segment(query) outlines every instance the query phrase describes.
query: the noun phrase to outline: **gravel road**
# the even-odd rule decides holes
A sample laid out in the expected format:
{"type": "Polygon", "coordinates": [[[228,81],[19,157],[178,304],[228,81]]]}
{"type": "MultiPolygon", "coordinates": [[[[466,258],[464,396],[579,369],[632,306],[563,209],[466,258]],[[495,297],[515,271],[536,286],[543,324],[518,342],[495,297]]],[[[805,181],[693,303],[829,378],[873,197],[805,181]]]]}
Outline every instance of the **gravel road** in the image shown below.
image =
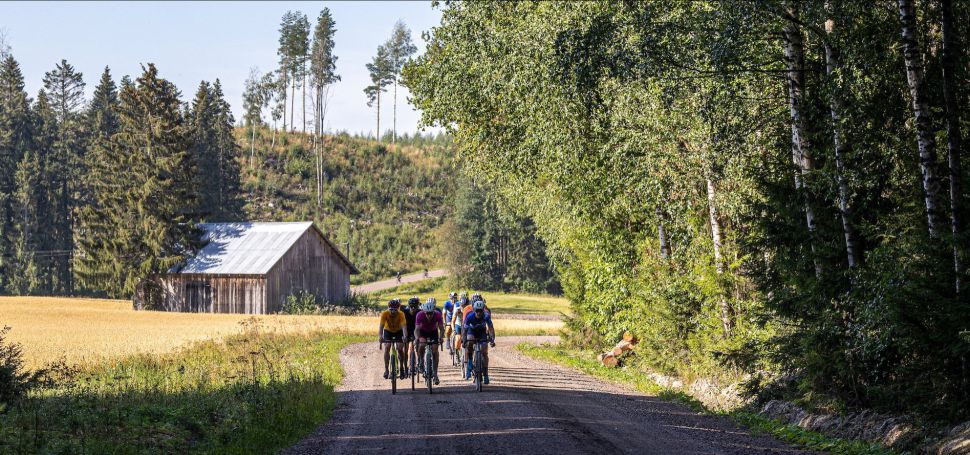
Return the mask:
{"type": "Polygon", "coordinates": [[[406,389],[391,396],[389,382],[382,378],[383,366],[377,342],[350,345],[340,353],[347,377],[339,389],[340,399],[332,418],[312,435],[284,452],[288,454],[424,454],[470,453],[481,454],[517,453],[540,454],[781,454],[804,453],[766,436],[756,436],[723,417],[701,415],[680,404],[641,394],[604,382],[570,369],[532,360],[513,349],[517,343],[555,341],[557,337],[499,337],[491,356],[491,383],[480,393],[460,378],[458,370],[448,362],[440,368],[441,385],[430,395],[419,386],[411,392],[409,380],[406,389]]]}
{"type": "Polygon", "coordinates": [[[423,271],[402,276],[401,282],[397,281],[396,277],[374,282],[362,284],[351,288],[351,292],[359,294],[371,293],[393,288],[405,284],[449,275],[446,269],[436,269],[428,271],[428,277],[424,277],[423,271]]]}

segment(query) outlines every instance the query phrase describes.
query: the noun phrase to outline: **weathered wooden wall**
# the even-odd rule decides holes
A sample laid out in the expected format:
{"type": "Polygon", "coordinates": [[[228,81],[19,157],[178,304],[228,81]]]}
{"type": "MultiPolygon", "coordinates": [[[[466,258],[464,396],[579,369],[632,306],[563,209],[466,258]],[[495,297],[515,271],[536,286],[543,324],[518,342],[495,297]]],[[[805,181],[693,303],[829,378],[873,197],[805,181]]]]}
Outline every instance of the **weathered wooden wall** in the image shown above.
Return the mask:
{"type": "Polygon", "coordinates": [[[164,309],[168,311],[217,313],[267,314],[265,278],[258,276],[238,276],[191,274],[173,274],[162,277],[162,281],[165,292],[165,300],[164,309]]]}
{"type": "Polygon", "coordinates": [[[313,229],[308,229],[266,276],[267,304],[270,312],[279,312],[287,296],[301,290],[308,291],[329,301],[336,301],[344,299],[349,295],[349,267],[339,258],[337,254],[313,229]]]}

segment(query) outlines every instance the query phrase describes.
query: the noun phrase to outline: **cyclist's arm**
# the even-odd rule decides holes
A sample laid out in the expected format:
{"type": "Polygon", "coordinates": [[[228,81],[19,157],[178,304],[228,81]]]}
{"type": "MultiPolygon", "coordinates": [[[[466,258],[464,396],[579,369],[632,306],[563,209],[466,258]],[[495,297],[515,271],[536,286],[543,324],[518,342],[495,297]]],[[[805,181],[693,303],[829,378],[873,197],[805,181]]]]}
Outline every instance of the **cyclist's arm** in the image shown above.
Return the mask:
{"type": "Polygon", "coordinates": [[[494,342],[495,337],[495,333],[493,324],[490,315],[484,319],[487,323],[487,327],[488,333],[492,341],[493,340],[494,342]]]}
{"type": "Polygon", "coordinates": [[[379,320],[379,339],[381,343],[382,344],[383,344],[384,336],[385,317],[382,315],[379,320]]]}

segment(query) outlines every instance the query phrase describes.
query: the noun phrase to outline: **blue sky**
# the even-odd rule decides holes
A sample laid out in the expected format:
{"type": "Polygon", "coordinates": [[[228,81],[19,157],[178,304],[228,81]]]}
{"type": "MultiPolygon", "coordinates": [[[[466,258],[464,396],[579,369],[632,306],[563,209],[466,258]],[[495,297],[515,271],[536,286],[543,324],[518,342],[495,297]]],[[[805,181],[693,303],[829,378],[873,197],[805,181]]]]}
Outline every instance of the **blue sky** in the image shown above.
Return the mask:
{"type": "MultiPolygon", "coordinates": [[[[89,97],[105,65],[110,67],[116,82],[125,74],[137,76],[141,64],[156,63],[162,76],[177,84],[186,102],[191,99],[201,80],[220,79],[237,119],[241,118],[241,98],[244,81],[253,65],[265,72],[275,68],[277,63],[278,31],[281,16],[289,9],[306,13],[313,25],[322,7],[329,7],[337,24],[335,53],[338,57],[337,71],[343,79],[333,87],[327,123],[330,131],[374,132],[376,109],[367,107],[363,88],[370,83],[365,66],[375,53],[377,46],[387,39],[396,20],[401,19],[410,27],[420,55],[425,46],[420,33],[438,24],[441,13],[424,2],[110,2],[0,2],[0,28],[5,29],[8,42],[24,73],[28,93],[33,98],[42,86],[42,76],[64,57],[83,74],[89,97]]],[[[398,89],[398,132],[416,132],[419,114],[404,101],[408,92],[398,89]]],[[[382,102],[381,129],[390,129],[391,106],[382,102]]]]}

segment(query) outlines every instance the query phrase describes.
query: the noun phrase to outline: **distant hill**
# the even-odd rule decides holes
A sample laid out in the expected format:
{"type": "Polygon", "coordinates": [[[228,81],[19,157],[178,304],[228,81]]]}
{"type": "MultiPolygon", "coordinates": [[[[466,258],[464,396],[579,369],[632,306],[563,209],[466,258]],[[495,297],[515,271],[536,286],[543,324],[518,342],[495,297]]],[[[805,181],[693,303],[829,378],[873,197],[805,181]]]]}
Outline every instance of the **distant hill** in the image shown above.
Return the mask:
{"type": "Polygon", "coordinates": [[[323,182],[319,205],[317,198],[315,156],[312,149],[312,136],[299,133],[275,133],[269,128],[257,129],[254,152],[251,148],[252,129],[236,128],[237,140],[241,147],[240,165],[247,219],[264,221],[314,220],[343,252],[350,242],[350,257],[362,272],[352,280],[357,283],[391,275],[399,271],[411,271],[435,265],[434,231],[450,213],[450,196],[454,187],[453,154],[450,138],[445,136],[431,137],[423,136],[399,138],[395,146],[343,133],[324,137],[322,158],[323,182]]]}

